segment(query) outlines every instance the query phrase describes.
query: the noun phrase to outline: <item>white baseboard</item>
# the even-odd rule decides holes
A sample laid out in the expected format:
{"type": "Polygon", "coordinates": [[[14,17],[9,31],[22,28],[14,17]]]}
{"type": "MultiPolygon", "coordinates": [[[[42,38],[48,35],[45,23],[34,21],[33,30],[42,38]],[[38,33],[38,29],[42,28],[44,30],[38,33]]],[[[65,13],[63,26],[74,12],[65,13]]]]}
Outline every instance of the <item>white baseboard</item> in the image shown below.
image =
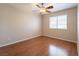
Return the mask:
{"type": "Polygon", "coordinates": [[[33,38],[41,36],[42,35],[39,35],[35,36],[27,38],[20,40],[18,40],[14,42],[8,43],[1,45],[0,46],[1,47],[7,46],[13,44],[24,41],[25,40],[29,40],[33,38]]]}
{"type": "Polygon", "coordinates": [[[51,38],[56,38],[62,40],[74,43],[78,43],[75,41],[73,41],[65,39],[65,40],[61,38],[49,36],[47,35],[43,35],[51,38]]]}
{"type": "MultiPolygon", "coordinates": [[[[14,42],[8,43],[1,45],[0,46],[1,47],[13,44],[24,41],[24,40],[28,40],[33,38],[41,36],[42,35],[36,35],[38,36],[35,36],[27,38],[20,40],[14,42]]],[[[78,43],[75,41],[65,40],[63,41],[73,42],[74,43],[78,43]]],[[[47,35],[43,35],[44,36],[46,36],[52,38],[56,38],[58,37],[52,37],[47,35]]],[[[57,38],[61,40],[64,40],[62,38],[61,38],[57,38]]]]}

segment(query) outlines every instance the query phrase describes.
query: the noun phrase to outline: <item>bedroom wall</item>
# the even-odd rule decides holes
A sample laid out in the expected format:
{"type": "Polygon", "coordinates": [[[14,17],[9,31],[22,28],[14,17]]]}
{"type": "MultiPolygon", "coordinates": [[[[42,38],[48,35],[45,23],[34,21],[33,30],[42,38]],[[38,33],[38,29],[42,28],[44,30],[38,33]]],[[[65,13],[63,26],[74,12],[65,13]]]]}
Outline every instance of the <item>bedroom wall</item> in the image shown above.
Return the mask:
{"type": "Polygon", "coordinates": [[[56,12],[52,13],[53,14],[43,15],[43,36],[48,36],[49,37],[61,39],[66,41],[75,42],[76,42],[77,38],[77,8],[76,7],[74,8],[69,9],[56,12]],[[68,25],[67,23],[68,29],[67,30],[57,29],[49,29],[48,23],[49,21],[49,17],[51,16],[62,15],[63,14],[67,14],[68,16],[68,22],[67,20],[68,25]]]}
{"type": "Polygon", "coordinates": [[[79,5],[78,3],[77,10],[77,44],[78,56],[79,54],[79,5]]]}
{"type": "Polygon", "coordinates": [[[42,35],[41,34],[41,16],[38,14],[33,13],[31,9],[31,5],[26,5],[26,11],[23,11],[17,8],[17,6],[15,7],[9,4],[0,4],[0,47],[3,46],[15,43],[16,42],[17,42],[29,39],[35,37],[42,35]]]}

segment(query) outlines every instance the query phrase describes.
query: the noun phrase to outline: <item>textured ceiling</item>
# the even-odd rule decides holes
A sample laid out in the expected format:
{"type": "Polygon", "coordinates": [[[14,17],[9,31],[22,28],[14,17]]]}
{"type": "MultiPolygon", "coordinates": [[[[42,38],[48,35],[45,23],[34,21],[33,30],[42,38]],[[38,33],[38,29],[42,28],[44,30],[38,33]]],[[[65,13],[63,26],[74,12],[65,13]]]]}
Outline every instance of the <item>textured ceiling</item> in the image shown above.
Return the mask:
{"type": "MultiPolygon", "coordinates": [[[[77,7],[77,3],[52,3],[52,4],[54,8],[49,10],[52,12],[54,12],[66,9],[70,8],[77,7]]],[[[33,11],[38,13],[39,12],[37,7],[33,7],[33,11]]],[[[45,5],[47,5],[46,3],[45,5]]]]}
{"type": "MultiPolygon", "coordinates": [[[[33,11],[31,12],[39,13],[39,8],[38,7],[33,4],[35,3],[24,3],[20,4],[22,3],[16,3],[18,4],[12,3],[14,4],[9,4],[21,10],[26,11],[27,9],[31,9],[33,11]]],[[[77,7],[77,3],[50,3],[52,4],[54,8],[49,10],[52,12],[54,12],[66,9],[70,8],[77,7]]],[[[49,3],[46,3],[45,6],[49,5],[49,3]]]]}

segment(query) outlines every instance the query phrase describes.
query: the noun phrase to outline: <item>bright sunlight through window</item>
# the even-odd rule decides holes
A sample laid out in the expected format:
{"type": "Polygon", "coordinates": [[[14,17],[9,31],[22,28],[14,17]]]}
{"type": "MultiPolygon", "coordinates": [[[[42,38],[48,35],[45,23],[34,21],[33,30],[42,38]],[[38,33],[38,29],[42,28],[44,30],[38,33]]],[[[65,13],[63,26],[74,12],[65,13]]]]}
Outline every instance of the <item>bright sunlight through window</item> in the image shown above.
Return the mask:
{"type": "Polygon", "coordinates": [[[67,15],[60,15],[58,16],[54,16],[49,18],[49,28],[52,29],[67,29],[67,15]]]}

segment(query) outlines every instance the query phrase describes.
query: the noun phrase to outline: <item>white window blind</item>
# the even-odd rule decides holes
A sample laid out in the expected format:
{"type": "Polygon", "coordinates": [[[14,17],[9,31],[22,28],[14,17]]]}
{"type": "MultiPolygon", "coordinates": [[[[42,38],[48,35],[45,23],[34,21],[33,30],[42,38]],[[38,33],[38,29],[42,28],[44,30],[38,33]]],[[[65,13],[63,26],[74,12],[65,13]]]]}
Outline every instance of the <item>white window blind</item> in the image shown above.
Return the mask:
{"type": "Polygon", "coordinates": [[[49,18],[49,28],[56,29],[67,29],[67,15],[60,15],[58,16],[54,16],[49,18]]]}

